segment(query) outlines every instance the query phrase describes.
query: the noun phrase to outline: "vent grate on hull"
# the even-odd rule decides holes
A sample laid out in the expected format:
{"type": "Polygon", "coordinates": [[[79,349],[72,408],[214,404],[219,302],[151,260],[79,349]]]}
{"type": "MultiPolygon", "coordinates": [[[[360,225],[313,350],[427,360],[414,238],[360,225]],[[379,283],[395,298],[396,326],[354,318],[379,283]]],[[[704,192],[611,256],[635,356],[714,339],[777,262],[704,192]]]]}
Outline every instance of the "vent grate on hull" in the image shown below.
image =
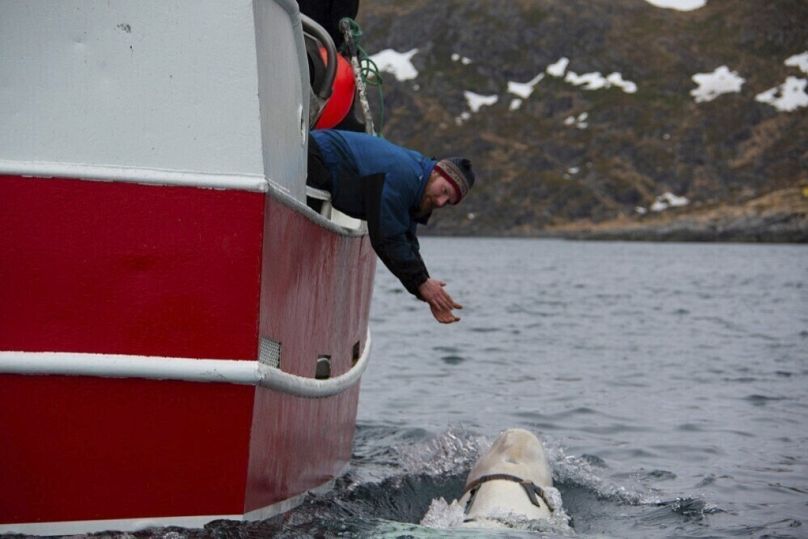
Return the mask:
{"type": "Polygon", "coordinates": [[[280,369],[280,365],[281,343],[263,337],[260,339],[259,362],[268,366],[280,369]]]}

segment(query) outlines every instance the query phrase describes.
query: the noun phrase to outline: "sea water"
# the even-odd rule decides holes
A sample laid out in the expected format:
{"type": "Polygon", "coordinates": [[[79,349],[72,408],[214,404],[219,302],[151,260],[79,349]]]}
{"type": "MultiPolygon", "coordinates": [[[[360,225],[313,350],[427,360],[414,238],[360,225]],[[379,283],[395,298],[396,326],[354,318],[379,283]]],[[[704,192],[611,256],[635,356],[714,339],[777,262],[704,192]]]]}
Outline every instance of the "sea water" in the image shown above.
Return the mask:
{"type": "Polygon", "coordinates": [[[447,281],[447,291],[463,306],[460,323],[446,326],[435,323],[426,305],[410,296],[384,267],[378,267],[371,317],[373,344],[371,364],[362,381],[354,454],[347,472],[329,493],[309,496],[303,505],[286,515],[258,523],[215,522],[203,531],[159,530],[146,533],[166,537],[222,536],[409,537],[800,537],[808,537],[808,247],[795,245],[702,244],[583,242],[526,239],[423,238],[421,251],[433,277],[447,281]],[[513,522],[513,527],[499,532],[460,530],[449,502],[460,496],[465,478],[479,452],[507,427],[524,427],[543,438],[569,525],[513,522]]]}

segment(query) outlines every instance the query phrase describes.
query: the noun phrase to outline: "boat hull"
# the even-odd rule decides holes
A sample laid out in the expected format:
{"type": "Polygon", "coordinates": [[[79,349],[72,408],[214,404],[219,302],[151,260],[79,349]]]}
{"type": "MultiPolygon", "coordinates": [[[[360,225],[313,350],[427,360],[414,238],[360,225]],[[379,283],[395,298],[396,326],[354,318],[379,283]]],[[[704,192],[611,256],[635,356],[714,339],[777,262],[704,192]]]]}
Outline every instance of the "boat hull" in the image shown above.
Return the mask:
{"type": "MultiPolygon", "coordinates": [[[[318,358],[329,357],[332,377],[347,373],[368,347],[367,324],[376,259],[365,235],[340,233],[270,191],[266,192],[48,178],[0,177],[0,317],[0,351],[25,353],[26,361],[37,361],[37,354],[57,352],[69,363],[82,353],[103,357],[123,354],[136,366],[138,359],[178,358],[226,363],[267,362],[260,351],[264,342],[275,343],[281,372],[313,378],[318,358]]],[[[0,490],[0,530],[28,533],[62,533],[108,529],[126,530],[164,524],[197,525],[216,518],[264,518],[288,508],[308,490],[326,484],[340,473],[350,459],[359,385],[323,399],[306,398],[243,382],[164,380],[141,377],[111,378],[101,375],[0,374],[0,423],[5,441],[0,446],[0,474],[7,488],[0,490]]]]}

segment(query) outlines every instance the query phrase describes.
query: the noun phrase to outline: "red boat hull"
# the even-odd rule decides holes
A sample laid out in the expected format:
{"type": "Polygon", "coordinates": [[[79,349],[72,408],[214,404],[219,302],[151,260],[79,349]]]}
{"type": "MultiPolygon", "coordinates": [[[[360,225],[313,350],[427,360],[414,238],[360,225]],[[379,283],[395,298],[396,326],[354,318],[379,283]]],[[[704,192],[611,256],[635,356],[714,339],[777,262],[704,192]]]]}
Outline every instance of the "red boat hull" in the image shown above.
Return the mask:
{"type": "MultiPolygon", "coordinates": [[[[314,377],[317,356],[329,355],[333,377],[351,370],[358,350],[365,352],[375,257],[366,236],[340,234],[316,222],[299,209],[266,193],[67,179],[38,179],[0,176],[0,351],[123,354],[134,356],[258,361],[261,338],[280,343],[281,370],[304,377],[314,377]]],[[[333,479],[350,459],[359,386],[323,399],[308,399],[248,385],[125,378],[0,374],[0,474],[6,487],[0,490],[0,525],[103,520],[127,521],[185,516],[210,517],[272,514],[274,506],[333,479]]]]}

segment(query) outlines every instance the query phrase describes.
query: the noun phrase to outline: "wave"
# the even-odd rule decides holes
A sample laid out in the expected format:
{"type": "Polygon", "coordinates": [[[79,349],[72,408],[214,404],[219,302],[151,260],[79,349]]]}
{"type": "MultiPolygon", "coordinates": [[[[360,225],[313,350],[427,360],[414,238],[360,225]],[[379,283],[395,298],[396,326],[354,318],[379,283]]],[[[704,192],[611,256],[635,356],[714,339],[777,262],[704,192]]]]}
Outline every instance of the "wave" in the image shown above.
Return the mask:
{"type": "MultiPolygon", "coordinates": [[[[460,529],[464,509],[448,501],[460,498],[467,475],[479,454],[486,451],[498,433],[480,435],[462,426],[454,426],[435,436],[420,428],[404,428],[394,425],[360,425],[356,434],[354,455],[347,473],[338,479],[331,491],[319,495],[309,494],[299,507],[285,514],[260,522],[216,521],[199,530],[164,528],[120,536],[177,539],[209,537],[402,537],[535,537],[537,533],[544,537],[566,537],[573,535],[619,536],[626,523],[618,520],[629,517],[649,527],[697,522],[720,510],[695,496],[662,500],[652,492],[615,483],[601,476],[610,470],[605,460],[593,455],[569,455],[561,444],[545,437],[544,445],[553,470],[555,489],[549,489],[557,510],[554,518],[547,522],[530,521],[512,514],[497,515],[508,528],[503,531],[460,529]]],[[[653,470],[649,476],[668,479],[676,474],[653,470]]]]}

